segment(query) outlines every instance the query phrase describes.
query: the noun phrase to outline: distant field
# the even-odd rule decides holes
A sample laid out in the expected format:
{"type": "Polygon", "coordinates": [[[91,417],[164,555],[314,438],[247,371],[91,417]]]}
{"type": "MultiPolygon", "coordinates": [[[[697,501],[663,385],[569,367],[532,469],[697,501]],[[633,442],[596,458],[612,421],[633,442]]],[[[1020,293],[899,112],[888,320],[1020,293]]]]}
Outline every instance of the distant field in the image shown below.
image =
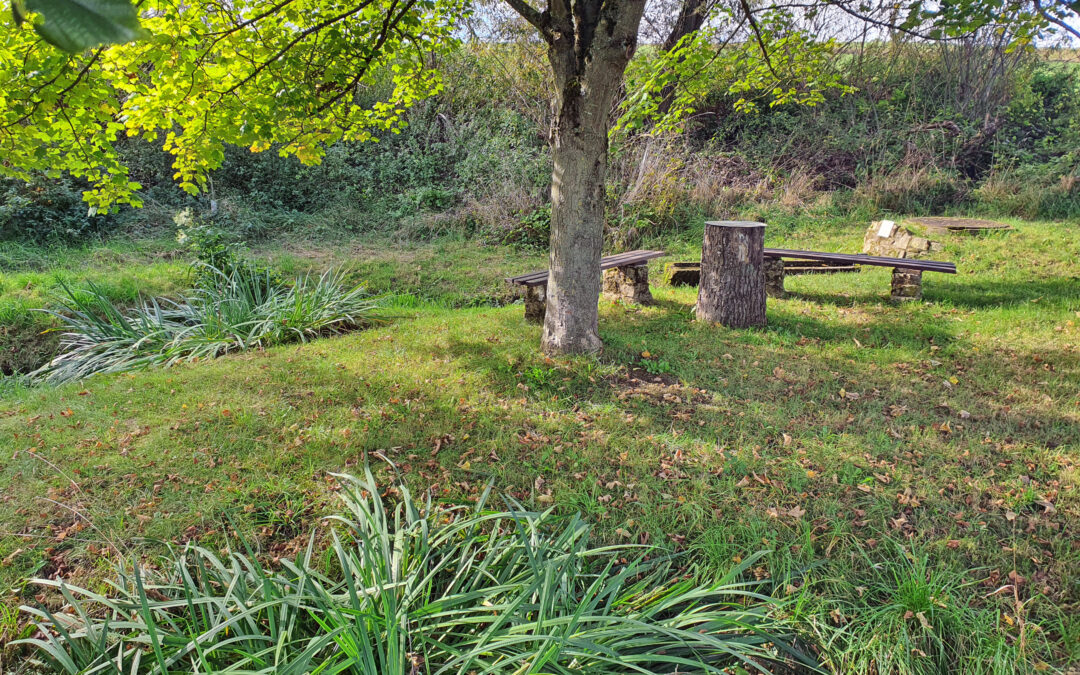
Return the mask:
{"type": "MultiPolygon", "coordinates": [[[[777,582],[775,593],[805,595],[797,617],[835,672],[860,672],[864,656],[904,649],[905,635],[927,632],[966,647],[959,672],[1019,672],[1080,662],[1080,264],[1080,232],[1075,225],[1011,221],[1017,230],[992,236],[948,238],[941,258],[958,264],[959,276],[925,274],[925,303],[890,305],[888,270],[790,278],[788,300],[770,300],[766,330],[730,330],[691,321],[696,290],[660,284],[662,260],[652,266],[656,307],[643,308],[601,303],[602,357],[549,359],[538,353],[539,328],[525,323],[501,278],[544,264],[542,255],[451,241],[400,249],[375,243],[267,247],[256,252],[286,273],[348,263],[377,290],[411,294],[388,311],[389,324],[347,336],[151,372],[101,377],[56,389],[13,389],[0,404],[0,572],[9,608],[33,598],[26,575],[65,576],[94,584],[118,554],[161,551],[160,541],[199,541],[216,548],[237,532],[271,560],[294,555],[335,500],[332,471],[358,472],[365,460],[442,500],[472,500],[488,483],[530,505],[582,512],[607,540],[653,542],[681,549],[721,570],[759,549],[771,551],[752,573],[777,582]]],[[[125,249],[114,266],[108,254],[89,250],[62,261],[62,278],[165,293],[183,285],[183,263],[125,249]]],[[[809,221],[767,236],[768,246],[858,252],[864,224],[825,228],[809,221]]],[[[0,303],[44,302],[58,272],[47,268],[3,274],[0,303]]],[[[655,242],[679,261],[700,255],[700,229],[682,238],[655,242]]],[[[23,630],[12,617],[0,625],[2,641],[23,630]]]]}
{"type": "Polygon", "coordinates": [[[1055,48],[1039,50],[1046,61],[1057,62],[1063,62],[1076,64],[1080,64],[1080,48],[1055,48]]]}

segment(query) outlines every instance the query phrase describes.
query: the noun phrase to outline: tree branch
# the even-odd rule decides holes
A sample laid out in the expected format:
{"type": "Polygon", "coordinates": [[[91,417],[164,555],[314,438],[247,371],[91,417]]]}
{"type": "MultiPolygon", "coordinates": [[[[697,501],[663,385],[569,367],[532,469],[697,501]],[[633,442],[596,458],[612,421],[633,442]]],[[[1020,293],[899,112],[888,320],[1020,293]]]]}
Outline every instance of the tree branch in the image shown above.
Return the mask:
{"type": "Polygon", "coordinates": [[[757,43],[762,53],[763,58],[768,69],[775,79],[780,82],[781,78],[774,68],[767,48],[764,42],[758,25],[752,14],[752,10],[749,5],[748,0],[740,0],[740,4],[751,27],[757,43]]]}
{"type": "Polygon", "coordinates": [[[859,20],[872,25],[890,30],[895,30],[913,37],[925,40],[939,42],[944,42],[962,39],[962,36],[958,37],[943,36],[937,37],[931,36],[912,29],[905,28],[900,25],[887,21],[876,19],[864,14],[851,9],[846,1],[838,1],[832,0],[827,4],[837,7],[844,12],[859,20]]]}
{"type": "MultiPolygon", "coordinates": [[[[1041,0],[1034,0],[1034,5],[1037,11],[1043,18],[1066,31],[1075,37],[1080,38],[1080,29],[1073,27],[1060,18],[1050,13],[1049,10],[1042,5],[1041,0]]],[[[1067,8],[1071,9],[1068,3],[1064,3],[1067,8]]]]}
{"type": "Polygon", "coordinates": [[[524,0],[504,0],[510,7],[540,32],[544,39],[550,42],[548,31],[545,27],[542,13],[531,6],[524,0]]]}
{"type": "Polygon", "coordinates": [[[262,71],[278,60],[305,38],[349,17],[370,5],[373,0],[365,0],[358,5],[344,12],[308,28],[302,31],[292,40],[267,60],[262,63],[239,82],[235,84],[228,89],[220,93],[221,96],[231,94],[259,75],[262,71]]]}

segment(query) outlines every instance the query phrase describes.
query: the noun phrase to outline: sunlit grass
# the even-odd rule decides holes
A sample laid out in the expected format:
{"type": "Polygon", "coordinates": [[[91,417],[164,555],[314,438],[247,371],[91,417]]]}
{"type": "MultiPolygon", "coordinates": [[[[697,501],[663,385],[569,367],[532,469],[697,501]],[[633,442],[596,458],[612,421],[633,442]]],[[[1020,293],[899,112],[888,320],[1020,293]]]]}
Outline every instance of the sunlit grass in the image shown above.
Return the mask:
{"type": "MultiPolygon", "coordinates": [[[[893,577],[914,556],[947,583],[959,623],[933,622],[935,633],[964,664],[1001,647],[985,671],[1006,673],[1047,661],[1056,666],[1077,662],[1080,555],[1069,536],[1080,521],[1080,389],[1080,280],[1080,232],[1068,224],[1014,222],[1014,233],[947,240],[941,258],[957,262],[960,275],[924,275],[925,302],[898,306],[888,303],[888,270],[790,278],[788,300],[769,301],[767,329],[738,332],[691,321],[696,290],[661,284],[662,259],[651,268],[657,307],[601,304],[602,356],[548,359],[537,351],[540,329],[524,322],[520,305],[450,309],[469,303],[497,305],[487,293],[505,277],[544,263],[503,250],[373,250],[364,263],[383,285],[415,299],[396,304],[392,323],[333,339],[247,352],[159,371],[104,376],[73,386],[14,390],[0,406],[0,440],[5,446],[0,503],[2,578],[23,593],[19,578],[65,570],[77,579],[100,579],[111,540],[143,552],[140,537],[183,543],[193,537],[216,550],[234,526],[268,557],[296,556],[317,516],[333,511],[333,491],[326,475],[380,454],[395,462],[413,491],[451,502],[477,498],[489,480],[530,508],[582,513],[604,542],[667,542],[692,549],[694,561],[720,569],[760,549],[772,550],[747,573],[793,586],[807,601],[792,613],[823,636],[859,623],[880,636],[882,651],[904,631],[926,630],[917,617],[875,612],[893,577]],[[670,366],[659,383],[641,380],[643,353],[670,366]],[[56,503],[76,508],[101,530],[77,525],[86,521],[56,503]],[[420,268],[437,260],[448,266],[431,275],[420,268]]],[[[769,235],[768,245],[857,253],[863,224],[830,232],[814,227],[769,235]]],[[[692,260],[700,240],[693,232],[684,239],[644,243],[692,260]]],[[[305,258],[333,266],[368,253],[329,246],[305,258]]],[[[833,663],[855,663],[858,640],[831,641],[833,663]]],[[[910,650],[900,664],[932,664],[910,650]]]]}

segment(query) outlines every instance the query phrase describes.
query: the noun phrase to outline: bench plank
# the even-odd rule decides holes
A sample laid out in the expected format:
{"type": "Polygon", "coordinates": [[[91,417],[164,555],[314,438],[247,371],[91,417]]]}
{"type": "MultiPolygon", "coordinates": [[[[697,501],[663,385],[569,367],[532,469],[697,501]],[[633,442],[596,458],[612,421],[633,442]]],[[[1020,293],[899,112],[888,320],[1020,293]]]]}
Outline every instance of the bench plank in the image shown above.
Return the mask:
{"type": "MultiPolygon", "coordinates": [[[[602,258],[600,265],[601,270],[627,266],[635,266],[653,259],[665,256],[666,252],[649,250],[636,250],[602,258]]],[[[528,287],[539,286],[547,286],[549,270],[541,270],[505,279],[509,283],[528,287]]]]}
{"type": "Polygon", "coordinates": [[[765,257],[831,261],[836,262],[845,262],[853,264],[878,266],[911,269],[952,274],[957,274],[956,264],[950,262],[886,257],[861,254],[848,254],[771,248],[764,248],[765,257]]]}

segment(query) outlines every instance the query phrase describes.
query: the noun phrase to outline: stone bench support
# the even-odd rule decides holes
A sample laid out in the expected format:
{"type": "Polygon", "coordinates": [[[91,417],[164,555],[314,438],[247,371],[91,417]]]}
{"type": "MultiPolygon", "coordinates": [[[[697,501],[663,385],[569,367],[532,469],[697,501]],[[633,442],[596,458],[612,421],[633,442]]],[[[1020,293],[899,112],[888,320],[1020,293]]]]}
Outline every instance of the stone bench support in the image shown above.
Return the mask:
{"type": "Polygon", "coordinates": [[[914,301],[922,298],[922,270],[898,267],[893,269],[891,287],[891,299],[895,302],[914,301]]]}
{"type": "Polygon", "coordinates": [[[546,286],[541,285],[526,287],[524,300],[525,304],[525,320],[531,323],[543,324],[546,312],[546,286]]]}
{"type": "Polygon", "coordinates": [[[650,291],[648,277],[648,266],[644,264],[637,265],[612,268],[604,271],[603,276],[603,294],[608,300],[625,302],[642,305],[653,305],[653,298],[650,291]]]}
{"type": "MultiPolygon", "coordinates": [[[[605,270],[603,274],[603,294],[606,299],[642,305],[651,305],[654,301],[649,288],[647,264],[619,267],[605,270]]],[[[538,285],[525,287],[525,317],[528,322],[540,324],[544,322],[546,310],[546,285],[538,285]]]]}
{"type": "Polygon", "coordinates": [[[783,259],[775,257],[765,257],[763,263],[766,293],[768,297],[783,299],[787,296],[784,286],[785,280],[785,268],[783,259]]]}

